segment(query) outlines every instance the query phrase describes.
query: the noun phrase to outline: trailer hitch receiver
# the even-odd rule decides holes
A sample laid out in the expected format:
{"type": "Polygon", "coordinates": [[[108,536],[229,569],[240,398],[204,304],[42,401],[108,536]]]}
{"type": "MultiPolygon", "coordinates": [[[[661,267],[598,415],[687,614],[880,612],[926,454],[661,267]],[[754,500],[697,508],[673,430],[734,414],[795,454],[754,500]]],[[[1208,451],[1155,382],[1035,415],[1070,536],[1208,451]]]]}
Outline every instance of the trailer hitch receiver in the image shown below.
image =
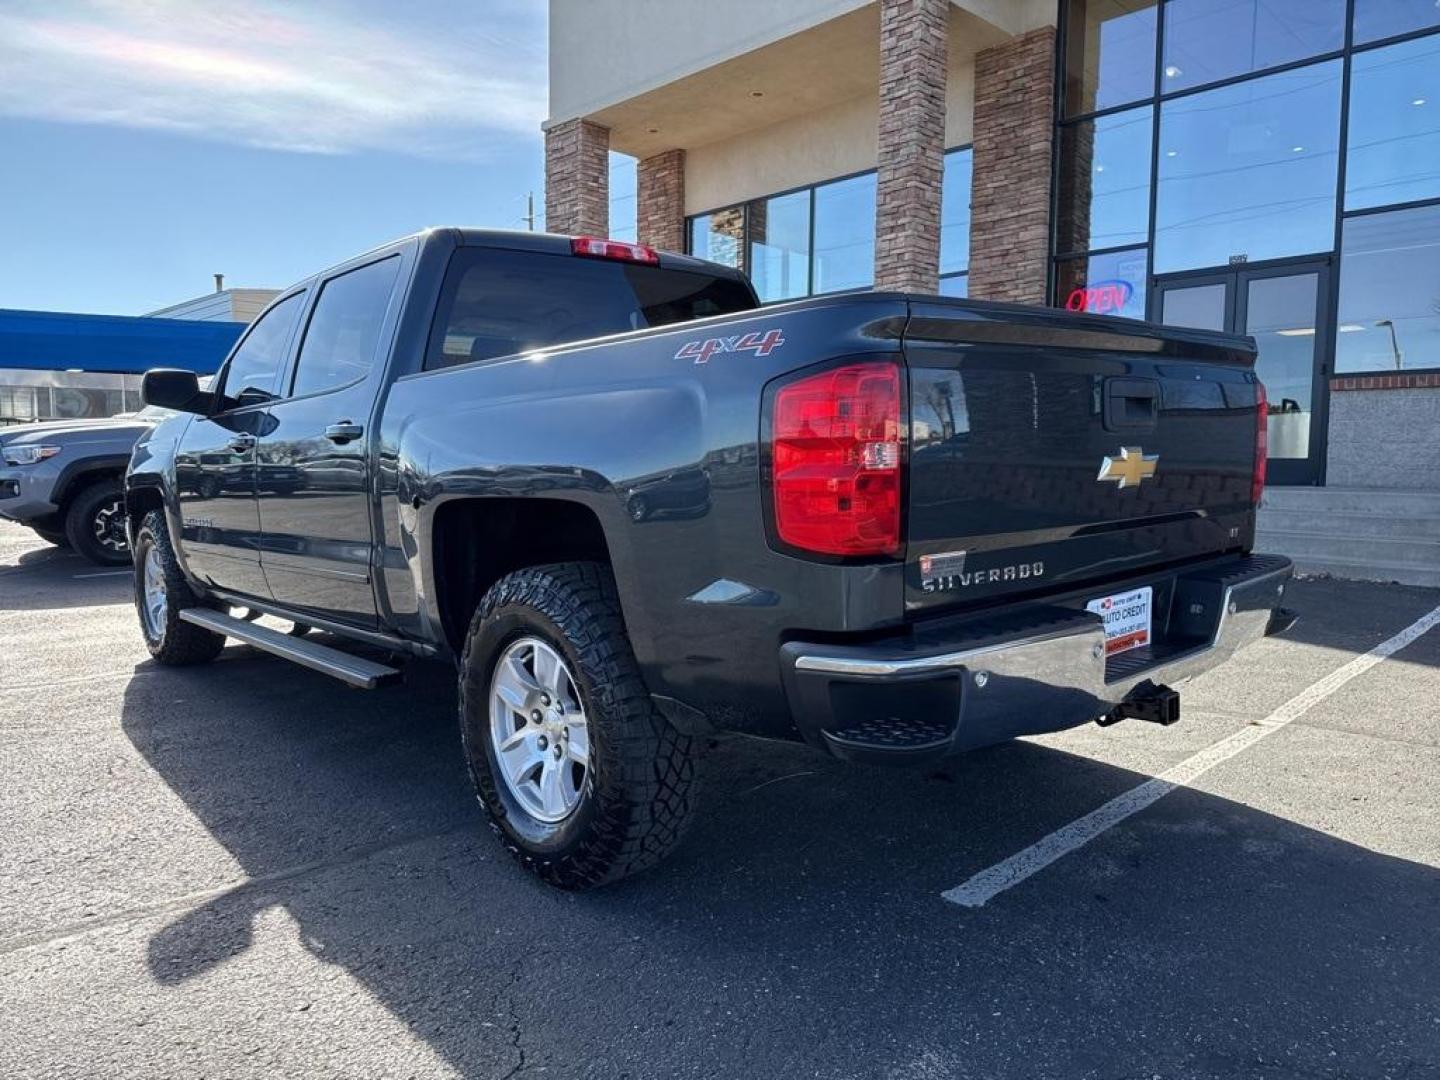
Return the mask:
{"type": "Polygon", "coordinates": [[[1097,722],[1102,726],[1109,726],[1125,719],[1134,719],[1169,726],[1180,720],[1180,697],[1178,691],[1163,685],[1157,685],[1147,680],[1135,688],[1127,698],[1097,722]]]}

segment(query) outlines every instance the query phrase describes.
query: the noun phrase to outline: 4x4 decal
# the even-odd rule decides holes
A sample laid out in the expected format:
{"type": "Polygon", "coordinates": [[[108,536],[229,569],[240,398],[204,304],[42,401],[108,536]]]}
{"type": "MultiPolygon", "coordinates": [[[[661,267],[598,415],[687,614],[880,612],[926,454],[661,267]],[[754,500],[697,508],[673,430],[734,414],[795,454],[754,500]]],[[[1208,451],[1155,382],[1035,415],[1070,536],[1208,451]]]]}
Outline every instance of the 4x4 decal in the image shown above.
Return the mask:
{"type": "Polygon", "coordinates": [[[712,338],[687,342],[675,353],[675,359],[693,358],[696,365],[705,364],[713,355],[751,351],[760,357],[767,356],[785,343],[782,331],[776,328],[758,332],[754,332],[723,338],[712,338]]]}

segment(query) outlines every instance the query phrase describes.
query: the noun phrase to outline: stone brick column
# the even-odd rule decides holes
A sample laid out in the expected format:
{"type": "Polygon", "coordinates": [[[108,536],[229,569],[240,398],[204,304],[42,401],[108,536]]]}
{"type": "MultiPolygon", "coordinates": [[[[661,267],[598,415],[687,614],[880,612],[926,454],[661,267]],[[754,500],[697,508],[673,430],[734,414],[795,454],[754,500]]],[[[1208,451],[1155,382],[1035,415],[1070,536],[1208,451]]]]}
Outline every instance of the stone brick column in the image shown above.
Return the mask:
{"type": "Polygon", "coordinates": [[[607,128],[582,119],[559,122],[545,131],[545,161],[546,179],[545,202],[546,228],[548,232],[608,236],[608,164],[609,132],[607,128]]]}
{"type": "Polygon", "coordinates": [[[938,279],[948,47],[947,28],[950,0],[880,0],[880,59],[875,270],[875,288],[933,292],[938,290],[938,279]]]}
{"type": "Polygon", "coordinates": [[[640,243],[664,250],[683,252],[685,248],[684,221],[684,185],[685,153],[684,149],[673,149],[640,160],[637,165],[637,238],[640,243]]]}
{"type": "Polygon", "coordinates": [[[1055,30],[1045,26],[977,54],[975,68],[974,145],[969,296],[977,298],[1041,304],[1046,299],[1052,141],[1054,137],[1053,87],[1055,55],[1055,30]]]}

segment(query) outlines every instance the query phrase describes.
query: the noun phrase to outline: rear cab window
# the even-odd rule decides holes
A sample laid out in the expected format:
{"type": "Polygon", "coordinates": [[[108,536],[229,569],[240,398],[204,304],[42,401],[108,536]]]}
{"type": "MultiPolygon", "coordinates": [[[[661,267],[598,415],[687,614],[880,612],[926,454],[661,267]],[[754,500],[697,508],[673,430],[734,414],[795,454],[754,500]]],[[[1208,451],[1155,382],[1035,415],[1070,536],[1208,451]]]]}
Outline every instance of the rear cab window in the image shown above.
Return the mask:
{"type": "Polygon", "coordinates": [[[755,308],[755,301],[743,282],[698,270],[673,269],[619,261],[483,248],[458,250],[448,268],[426,354],[426,370],[518,354],[559,344],[755,308]]]}

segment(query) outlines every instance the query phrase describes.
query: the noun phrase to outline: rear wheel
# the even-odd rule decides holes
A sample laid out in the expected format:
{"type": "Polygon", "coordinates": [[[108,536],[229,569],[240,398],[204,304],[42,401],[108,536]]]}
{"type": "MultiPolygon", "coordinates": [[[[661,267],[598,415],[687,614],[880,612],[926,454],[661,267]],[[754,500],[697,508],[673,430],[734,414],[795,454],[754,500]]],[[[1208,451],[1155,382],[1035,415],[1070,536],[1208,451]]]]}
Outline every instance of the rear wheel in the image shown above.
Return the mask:
{"type": "Polygon", "coordinates": [[[147,513],[136,533],[135,554],[135,599],[144,638],[150,654],[161,664],[177,666],[196,664],[213,659],[225,645],[224,637],[182,620],[179,614],[186,607],[203,606],[204,602],[189,586],[174,555],[163,510],[147,513]]]}
{"type": "Polygon", "coordinates": [[[469,627],[460,680],[460,716],[463,743],[476,792],[494,830],[521,865],[552,885],[575,890],[605,884],[655,864],[678,843],[692,806],[697,768],[695,740],[678,731],[654,708],[627,640],[612,577],[607,567],[593,563],[562,563],[525,569],[502,578],[484,597],[469,627]]]}
{"type": "Polygon", "coordinates": [[[98,481],[81,490],[71,500],[65,516],[65,530],[70,546],[79,554],[98,565],[124,565],[132,560],[126,529],[126,512],[121,480],[112,477],[98,481]]]}

